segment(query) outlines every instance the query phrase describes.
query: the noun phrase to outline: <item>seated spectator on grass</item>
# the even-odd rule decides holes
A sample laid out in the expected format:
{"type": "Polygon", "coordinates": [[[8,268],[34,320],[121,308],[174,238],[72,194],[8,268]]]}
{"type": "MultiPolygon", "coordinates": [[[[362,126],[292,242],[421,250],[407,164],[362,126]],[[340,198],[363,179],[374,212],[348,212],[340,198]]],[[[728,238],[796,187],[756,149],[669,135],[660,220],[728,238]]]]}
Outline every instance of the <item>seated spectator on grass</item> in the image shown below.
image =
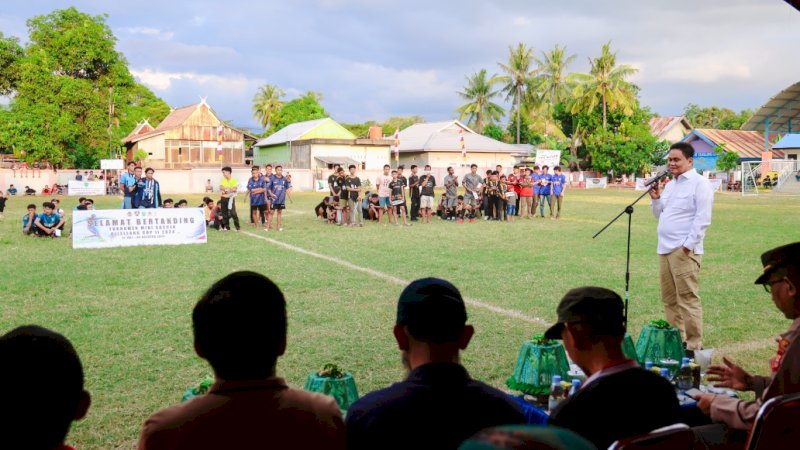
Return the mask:
{"type": "Polygon", "coordinates": [[[163,201],[163,208],[173,208],[174,206],[174,200],[170,198],[168,198],[163,201]]]}
{"type": "Polygon", "coordinates": [[[557,308],[558,322],[546,331],[545,337],[549,339],[561,339],[569,356],[584,372],[588,378],[578,391],[562,402],[551,411],[549,423],[554,425],[573,430],[595,444],[599,448],[607,448],[614,442],[620,439],[647,433],[655,429],[681,422],[680,408],[674,388],[668,381],[651,372],[640,368],[635,361],[625,358],[621,346],[625,331],[622,299],[613,291],[598,287],[581,287],[569,291],[562,299],[557,308]]]}
{"type": "Polygon", "coordinates": [[[314,207],[314,211],[317,218],[325,219],[327,216],[327,210],[332,198],[331,196],[325,196],[321,202],[314,207]]]}
{"type": "Polygon", "coordinates": [[[723,428],[712,425],[695,429],[709,444],[716,445],[722,442],[742,446],[763,403],[774,397],[800,392],[800,326],[800,241],[766,251],[761,257],[763,271],[754,283],[763,285],[777,308],[791,323],[786,331],[778,339],[777,353],[769,360],[770,373],[766,376],[752,375],[724,356],[722,365],[712,365],[707,368],[708,381],[715,382],[714,386],[755,392],[755,400],[747,400],[712,394],[700,394],[694,398],[698,401],[698,408],[723,428]]]}
{"type": "Polygon", "coordinates": [[[0,338],[0,385],[6,387],[0,407],[0,432],[3,448],[14,449],[69,449],[64,444],[72,422],[84,418],[91,404],[90,394],[84,389],[84,376],[80,360],[72,344],[62,335],[35,325],[17,327],[0,338]]]}
{"type": "Polygon", "coordinates": [[[18,193],[17,188],[12,184],[10,184],[8,189],[7,191],[9,195],[14,196],[18,193]]]}
{"type": "Polygon", "coordinates": [[[87,198],[84,202],[84,206],[86,206],[86,209],[89,210],[94,210],[95,208],[93,199],[87,198]]]}
{"type": "Polygon", "coordinates": [[[339,408],[332,397],[289,388],[284,380],[275,376],[276,361],[286,351],[286,309],[284,297],[279,288],[264,276],[253,272],[235,272],[223,278],[210,287],[195,306],[192,315],[195,350],[200,357],[208,361],[213,369],[216,380],[208,393],[155,413],[144,423],[139,443],[139,450],[164,449],[238,449],[253,448],[344,449],[344,426],[339,408]]]}
{"type": "Polygon", "coordinates": [[[769,175],[766,175],[763,180],[762,183],[762,184],[764,188],[768,188],[772,186],[772,181],[769,175]]]}
{"type": "Polygon", "coordinates": [[[474,327],[466,324],[467,314],[461,294],[450,282],[434,278],[425,278],[413,282],[402,291],[397,306],[397,318],[393,333],[401,353],[404,366],[410,371],[406,380],[364,396],[349,408],[347,416],[347,449],[402,448],[454,449],[463,441],[484,428],[504,424],[525,424],[525,417],[520,407],[506,394],[479,381],[473,380],[459,361],[459,351],[466,349],[474,333],[474,327]]]}
{"type": "Polygon", "coordinates": [[[24,235],[38,235],[40,230],[34,224],[38,216],[35,204],[29,204],[27,207],[27,212],[22,218],[22,231],[24,235]]]}
{"type": "Polygon", "coordinates": [[[213,193],[213,186],[211,182],[211,179],[207,179],[207,183],[205,187],[205,192],[209,193],[213,193]]]}
{"type": "Polygon", "coordinates": [[[84,205],[84,203],[86,200],[86,198],[84,197],[79,197],[78,202],[73,208],[73,210],[77,210],[79,206],[84,205]]]}
{"type": "Polygon", "coordinates": [[[25,195],[34,196],[36,195],[36,191],[28,186],[26,186],[25,189],[25,195]]]}
{"type": "Polygon", "coordinates": [[[188,201],[185,199],[180,199],[177,204],[176,207],[179,208],[188,208],[188,201]]]}
{"type": "Polygon", "coordinates": [[[377,221],[380,216],[382,212],[382,209],[380,205],[380,198],[377,193],[373,193],[369,198],[369,220],[377,221]]]}
{"type": "Polygon", "coordinates": [[[211,198],[205,197],[205,204],[203,207],[207,226],[213,228],[218,229],[221,217],[221,206],[211,198]]]}
{"type": "Polygon", "coordinates": [[[50,189],[48,185],[46,185],[42,188],[41,195],[45,196],[50,195],[50,189]]]}
{"type": "Polygon", "coordinates": [[[38,215],[33,224],[38,227],[42,236],[47,236],[56,237],[60,236],[60,230],[64,223],[64,219],[62,217],[55,213],[55,205],[50,202],[45,202],[43,205],[43,214],[38,215]]]}

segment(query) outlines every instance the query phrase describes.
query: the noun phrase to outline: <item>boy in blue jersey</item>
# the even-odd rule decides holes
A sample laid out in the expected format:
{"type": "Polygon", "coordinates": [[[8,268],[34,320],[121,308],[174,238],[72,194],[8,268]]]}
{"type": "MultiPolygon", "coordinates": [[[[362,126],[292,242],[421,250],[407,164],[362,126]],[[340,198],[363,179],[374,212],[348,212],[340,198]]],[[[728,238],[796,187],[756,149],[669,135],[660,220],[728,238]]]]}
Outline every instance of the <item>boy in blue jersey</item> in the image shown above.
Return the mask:
{"type": "Polygon", "coordinates": [[[23,215],[22,220],[22,231],[24,235],[39,235],[39,228],[33,225],[38,216],[37,213],[35,204],[29,204],[27,208],[27,214],[23,215]]]}
{"type": "Polygon", "coordinates": [[[133,189],[131,192],[131,209],[139,209],[141,206],[141,202],[143,190],[144,190],[145,180],[142,176],[142,168],[138,165],[134,170],[134,182],[133,189]]]}
{"type": "Polygon", "coordinates": [[[250,198],[250,204],[251,220],[254,227],[258,226],[259,221],[265,225],[265,231],[269,230],[266,220],[267,196],[266,192],[267,188],[267,182],[260,172],[259,166],[253,166],[251,170],[252,176],[248,181],[247,188],[248,194],[250,198]]]}
{"type": "Polygon", "coordinates": [[[550,210],[551,218],[553,213],[551,200],[550,196],[551,190],[552,175],[548,174],[549,167],[545,165],[542,168],[542,173],[539,178],[539,185],[540,189],[539,194],[539,199],[540,217],[544,218],[544,202],[546,201],[550,210]]]}
{"type": "Polygon", "coordinates": [[[136,178],[134,172],[136,165],[132,160],[127,165],[128,171],[122,174],[120,177],[119,183],[124,195],[122,207],[124,209],[133,209],[132,201],[135,188],[136,178]]]}
{"type": "MultiPolygon", "coordinates": [[[[556,212],[555,219],[560,219],[560,213],[564,194],[564,190],[566,186],[566,179],[565,175],[561,171],[561,167],[557,165],[554,169],[554,173],[552,176],[552,194],[554,197],[556,204],[556,212]]],[[[551,208],[551,218],[552,216],[552,206],[551,208]]]]}
{"type": "Polygon", "coordinates": [[[39,215],[35,220],[34,225],[39,228],[41,235],[44,236],[58,237],[60,234],[59,228],[64,224],[64,220],[59,215],[54,212],[55,206],[52,202],[45,202],[43,205],[44,213],[39,215]]]}
{"type": "Polygon", "coordinates": [[[160,192],[160,184],[153,177],[154,169],[148,167],[145,171],[145,178],[141,179],[137,181],[137,190],[135,194],[134,201],[138,206],[138,208],[159,208],[162,206],[162,202],[160,192]]]}
{"type": "Polygon", "coordinates": [[[291,183],[282,174],[282,166],[275,166],[275,174],[271,179],[268,185],[268,191],[269,195],[272,199],[272,208],[277,218],[277,227],[278,231],[283,231],[282,224],[282,210],[285,209],[285,201],[287,193],[291,188],[291,183]]]}
{"type": "Polygon", "coordinates": [[[535,164],[533,173],[531,177],[533,184],[533,213],[532,217],[535,218],[537,217],[536,212],[540,201],[541,185],[542,174],[539,166],[535,164]]]}

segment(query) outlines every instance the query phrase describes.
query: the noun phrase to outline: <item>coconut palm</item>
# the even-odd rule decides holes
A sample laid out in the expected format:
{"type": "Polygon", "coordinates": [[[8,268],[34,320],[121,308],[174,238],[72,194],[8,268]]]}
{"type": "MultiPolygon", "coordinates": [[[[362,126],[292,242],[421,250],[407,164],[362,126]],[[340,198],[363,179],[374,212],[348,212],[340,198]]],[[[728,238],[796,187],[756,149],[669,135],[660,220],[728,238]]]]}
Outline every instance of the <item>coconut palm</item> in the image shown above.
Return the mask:
{"type": "Polygon", "coordinates": [[[507,75],[498,77],[499,81],[506,85],[500,90],[506,94],[506,99],[512,99],[515,106],[516,116],[516,142],[520,144],[520,113],[522,109],[521,102],[525,101],[525,93],[534,75],[531,66],[534,59],[533,54],[533,49],[527,47],[522,43],[518,43],[517,48],[509,47],[509,55],[507,64],[497,63],[507,75]]]}
{"type": "Polygon", "coordinates": [[[467,83],[463,90],[458,92],[461,97],[469,102],[456,109],[459,114],[459,120],[463,120],[467,116],[469,125],[475,128],[478,133],[482,133],[485,125],[495,122],[504,116],[504,111],[501,106],[493,102],[492,99],[500,95],[500,90],[493,90],[493,86],[497,84],[498,78],[495,74],[487,80],[487,69],[482,69],[472,75],[466,77],[467,83]]]}
{"type": "Polygon", "coordinates": [[[600,57],[589,60],[591,67],[590,74],[580,73],[573,74],[577,84],[574,94],[575,101],[572,106],[572,113],[584,112],[591,113],[598,104],[602,104],[603,120],[603,130],[607,125],[607,109],[620,110],[627,115],[632,114],[636,101],[636,86],[626,80],[639,70],[629,65],[616,65],[616,54],[610,51],[610,42],[603,45],[600,57]]]}
{"type": "Polygon", "coordinates": [[[266,131],[270,126],[275,115],[283,106],[281,99],[285,94],[278,86],[270,84],[264,84],[258,88],[257,92],[253,99],[253,104],[252,108],[255,117],[266,131]]]}
{"type": "Polygon", "coordinates": [[[542,93],[546,104],[551,108],[556,104],[566,101],[571,95],[571,85],[569,77],[566,73],[567,68],[577,56],[573,54],[568,56],[565,55],[566,48],[556,44],[554,48],[547,52],[542,52],[542,59],[536,58],[538,76],[536,78],[537,90],[542,93]]]}

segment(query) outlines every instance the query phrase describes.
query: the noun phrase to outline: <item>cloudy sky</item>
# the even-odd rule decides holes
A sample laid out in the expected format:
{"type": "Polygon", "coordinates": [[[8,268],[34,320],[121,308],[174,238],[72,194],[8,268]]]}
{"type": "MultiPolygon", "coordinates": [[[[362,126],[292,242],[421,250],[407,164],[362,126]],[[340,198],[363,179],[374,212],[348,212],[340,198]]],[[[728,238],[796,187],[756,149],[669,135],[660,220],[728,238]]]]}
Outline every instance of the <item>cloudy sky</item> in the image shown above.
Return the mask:
{"type": "Polygon", "coordinates": [[[194,1],[77,1],[5,0],[0,15],[0,31],[25,39],[27,18],[71,5],[90,14],[105,14],[134,75],[174,107],[192,104],[204,95],[222,118],[247,127],[257,127],[251,113],[251,100],[259,84],[279,84],[291,98],[311,89],[324,94],[323,106],[336,120],[347,122],[379,121],[394,115],[421,115],[430,121],[452,118],[461,102],[456,92],[463,87],[465,76],[483,68],[498,73],[497,61],[505,60],[510,46],[522,41],[539,53],[560,43],[577,56],[572,71],[588,71],[588,57],[598,55],[601,45],[610,40],[620,63],[632,64],[640,70],[633,80],[641,87],[641,102],[662,115],[679,114],[687,103],[724,106],[737,110],[757,107],[784,88],[800,80],[800,13],[781,0],[624,0],[388,1],[382,0],[194,1]]]}

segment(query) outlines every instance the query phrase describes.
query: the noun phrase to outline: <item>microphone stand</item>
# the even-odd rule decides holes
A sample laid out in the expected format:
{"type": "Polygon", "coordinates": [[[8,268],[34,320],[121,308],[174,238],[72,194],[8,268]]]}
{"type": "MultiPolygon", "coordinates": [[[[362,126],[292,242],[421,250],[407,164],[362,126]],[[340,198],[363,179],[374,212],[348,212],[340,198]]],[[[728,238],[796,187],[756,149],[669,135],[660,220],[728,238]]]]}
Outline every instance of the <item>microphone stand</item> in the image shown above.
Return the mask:
{"type": "Polygon", "coordinates": [[[646,191],[630,204],[592,237],[593,240],[602,233],[611,225],[615,222],[624,214],[628,214],[627,240],[626,263],[625,281],[624,302],[624,325],[627,330],[629,294],[630,268],[630,253],[631,233],[632,215],[634,211],[634,206],[658,184],[662,178],[670,173],[666,171],[650,181],[646,191]]]}

